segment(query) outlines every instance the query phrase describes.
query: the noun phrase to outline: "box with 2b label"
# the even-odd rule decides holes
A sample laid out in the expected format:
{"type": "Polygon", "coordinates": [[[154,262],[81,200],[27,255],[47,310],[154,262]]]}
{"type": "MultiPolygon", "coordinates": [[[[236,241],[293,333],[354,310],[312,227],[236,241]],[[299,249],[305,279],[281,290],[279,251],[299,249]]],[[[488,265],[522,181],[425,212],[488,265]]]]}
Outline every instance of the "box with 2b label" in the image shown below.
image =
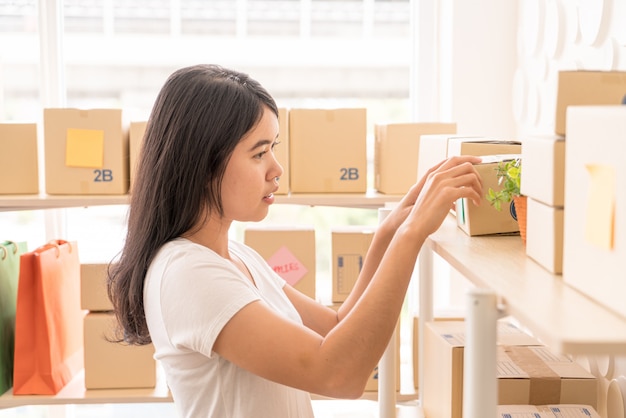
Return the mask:
{"type": "Polygon", "coordinates": [[[290,192],[295,193],[365,193],[367,188],[366,133],[366,108],[347,108],[345,109],[289,109],[289,140],[290,192]]]}
{"type": "Polygon", "coordinates": [[[129,184],[129,156],[128,127],[124,124],[121,109],[96,109],[86,110],[66,108],[49,108],[44,110],[45,189],[47,194],[93,195],[98,194],[109,195],[124,194],[128,192],[129,184]]]}

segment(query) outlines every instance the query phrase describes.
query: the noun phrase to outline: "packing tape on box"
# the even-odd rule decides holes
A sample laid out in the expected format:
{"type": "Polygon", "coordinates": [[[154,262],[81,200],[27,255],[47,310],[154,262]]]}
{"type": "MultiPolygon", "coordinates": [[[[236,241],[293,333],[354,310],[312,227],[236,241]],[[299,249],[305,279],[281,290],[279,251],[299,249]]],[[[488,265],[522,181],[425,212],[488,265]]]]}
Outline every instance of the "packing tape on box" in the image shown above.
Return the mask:
{"type": "Polygon", "coordinates": [[[559,404],[561,395],[561,377],[556,373],[538,356],[529,347],[521,346],[504,346],[504,351],[509,358],[522,370],[529,376],[530,383],[529,398],[529,404],[534,405],[540,405],[559,404]]]}

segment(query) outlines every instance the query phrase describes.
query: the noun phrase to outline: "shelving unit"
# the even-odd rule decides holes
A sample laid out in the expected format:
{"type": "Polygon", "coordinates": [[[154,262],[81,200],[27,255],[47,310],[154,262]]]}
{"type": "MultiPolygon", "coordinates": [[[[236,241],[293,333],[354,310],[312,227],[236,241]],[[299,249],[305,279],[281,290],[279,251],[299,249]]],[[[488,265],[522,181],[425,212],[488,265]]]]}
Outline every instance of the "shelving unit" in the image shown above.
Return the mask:
{"type": "MultiPolygon", "coordinates": [[[[561,276],[551,274],[526,256],[521,239],[516,236],[469,236],[458,228],[454,217],[450,214],[438,231],[428,238],[419,258],[420,280],[420,325],[422,336],[424,323],[432,318],[433,255],[437,254],[478,288],[494,294],[507,313],[516,318],[546,345],[559,352],[571,355],[623,355],[626,351],[626,318],[615,313],[563,282],[561,276]]],[[[155,389],[111,390],[85,391],[81,373],[56,396],[13,396],[10,392],[0,396],[0,409],[33,404],[126,403],[157,402],[172,402],[171,396],[160,373],[155,389]]],[[[128,196],[105,197],[101,196],[24,197],[4,196],[0,199],[0,211],[122,204],[128,204],[128,196]]],[[[365,195],[303,195],[277,196],[277,203],[316,206],[336,206],[374,209],[399,200],[400,196],[388,196],[370,192],[365,195]]],[[[395,402],[415,400],[416,394],[396,394],[395,402]]],[[[362,399],[379,400],[377,393],[368,393],[362,399]]],[[[494,359],[482,359],[486,362],[496,361],[494,359]]],[[[491,341],[478,342],[489,345],[491,341]]]]}
{"type": "MultiPolygon", "coordinates": [[[[526,256],[522,240],[517,236],[469,236],[458,228],[454,217],[450,214],[437,232],[429,237],[419,259],[420,277],[420,332],[423,336],[425,323],[433,318],[432,300],[433,266],[433,253],[438,255],[476,286],[477,291],[497,298],[498,304],[494,301],[492,310],[493,318],[503,312],[513,316],[545,344],[555,351],[570,355],[623,355],[626,351],[626,318],[615,313],[566,284],[559,275],[553,275],[526,256]]],[[[469,326],[466,349],[479,353],[491,353],[495,340],[495,334],[469,336],[469,326]],[[470,347],[470,340],[476,343],[470,347]]],[[[487,386],[478,376],[479,372],[465,378],[474,398],[497,400],[480,391],[487,386]]],[[[495,357],[483,356],[472,369],[495,370],[495,357]]],[[[484,418],[489,415],[477,415],[467,414],[466,418],[484,418]]],[[[489,410],[495,410],[495,405],[482,405],[489,410]]],[[[419,353],[425,352],[421,346],[419,353]]],[[[420,376],[420,386],[424,379],[420,376]]]]}
{"type": "MultiPolygon", "coordinates": [[[[129,195],[48,195],[43,194],[39,195],[0,195],[0,211],[32,210],[110,205],[123,205],[129,203],[129,195]]],[[[377,209],[376,208],[383,207],[386,203],[399,201],[402,196],[381,194],[371,190],[364,194],[302,194],[276,195],[276,203],[311,206],[328,206],[377,209]]]]}
{"type": "MultiPolygon", "coordinates": [[[[69,404],[103,404],[172,402],[172,398],[166,383],[162,370],[158,368],[156,388],[147,389],[86,390],[84,384],[84,373],[79,374],[55,396],[37,395],[32,396],[24,395],[14,396],[11,391],[0,396],[0,409],[17,407],[26,405],[69,404]]],[[[129,195],[93,196],[13,195],[2,195],[0,199],[0,211],[36,210],[111,205],[123,205],[129,203],[129,195]]],[[[364,194],[297,194],[276,196],[276,203],[311,206],[325,206],[376,209],[400,200],[402,196],[386,195],[371,190],[364,194]]],[[[395,393],[395,389],[382,389],[378,392],[366,392],[361,399],[378,401],[382,408],[399,402],[414,401],[417,397],[415,393],[403,394],[395,393]]],[[[391,418],[397,414],[383,412],[381,408],[381,417],[391,418]]],[[[325,400],[329,398],[313,396],[314,400],[325,400]]],[[[382,370],[381,365],[380,373],[390,373],[382,370]]]]}

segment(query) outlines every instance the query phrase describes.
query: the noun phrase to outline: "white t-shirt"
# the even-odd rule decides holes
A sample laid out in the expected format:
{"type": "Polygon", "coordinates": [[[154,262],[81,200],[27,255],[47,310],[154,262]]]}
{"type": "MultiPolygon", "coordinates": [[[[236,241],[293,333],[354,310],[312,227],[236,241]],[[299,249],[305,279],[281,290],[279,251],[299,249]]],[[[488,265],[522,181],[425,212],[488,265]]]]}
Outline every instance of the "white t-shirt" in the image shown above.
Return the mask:
{"type": "Polygon", "coordinates": [[[310,395],[306,392],[266,380],[231,363],[211,350],[223,326],[245,305],[260,299],[278,312],[296,322],[302,323],[301,318],[282,290],[285,283],[256,252],[241,243],[230,241],[230,250],[245,263],[256,283],[256,288],[247,277],[229,262],[209,249],[183,238],[179,238],[165,244],[158,252],[148,270],[145,281],[144,296],[146,319],[155,350],[155,358],[161,362],[177,409],[182,417],[253,418],[300,418],[313,417],[310,395]]]}

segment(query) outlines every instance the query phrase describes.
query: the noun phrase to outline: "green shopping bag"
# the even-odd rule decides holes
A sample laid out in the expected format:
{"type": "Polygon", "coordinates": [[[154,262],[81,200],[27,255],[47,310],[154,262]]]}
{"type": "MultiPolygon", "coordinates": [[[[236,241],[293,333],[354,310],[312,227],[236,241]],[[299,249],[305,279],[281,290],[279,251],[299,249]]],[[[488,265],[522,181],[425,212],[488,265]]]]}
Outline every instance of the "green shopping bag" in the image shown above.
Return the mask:
{"type": "Polygon", "coordinates": [[[20,258],[21,254],[27,252],[27,246],[26,242],[19,242],[5,241],[0,243],[0,394],[4,393],[11,388],[13,381],[14,347],[15,323],[17,291],[17,287],[19,274],[20,258]]]}

